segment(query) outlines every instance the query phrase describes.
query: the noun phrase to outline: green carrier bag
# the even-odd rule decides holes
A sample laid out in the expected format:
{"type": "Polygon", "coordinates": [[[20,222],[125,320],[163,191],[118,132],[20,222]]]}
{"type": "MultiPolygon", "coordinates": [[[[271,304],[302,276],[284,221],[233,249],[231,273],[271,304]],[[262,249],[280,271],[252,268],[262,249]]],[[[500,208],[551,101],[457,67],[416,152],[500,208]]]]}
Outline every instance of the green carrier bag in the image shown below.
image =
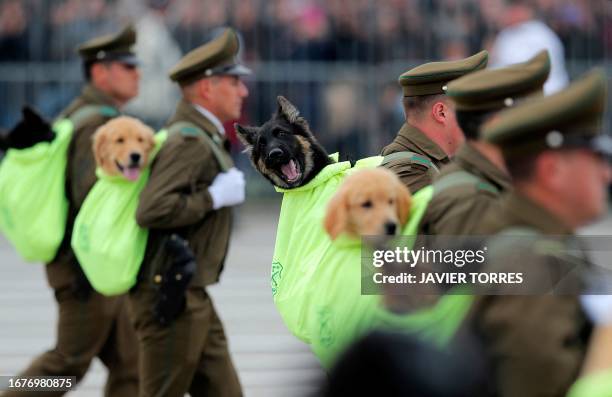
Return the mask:
{"type": "MultiPolygon", "coordinates": [[[[391,328],[415,333],[443,345],[453,336],[471,305],[471,297],[458,295],[443,297],[436,306],[406,315],[394,315],[383,308],[380,295],[361,295],[361,240],[341,236],[333,242],[323,230],[323,220],[328,202],[347,175],[360,169],[379,166],[384,158],[379,156],[360,160],[352,168],[349,162],[334,163],[325,167],[309,184],[293,189],[275,189],[284,194],[282,202],[272,267],[271,282],[274,301],[286,326],[296,336],[310,345],[313,351],[325,367],[332,365],[336,357],[349,343],[374,328],[391,328]]],[[[422,217],[433,194],[433,188],[429,186],[418,191],[413,197],[409,220],[402,231],[402,235],[416,235],[422,217]]]]}
{"type": "MultiPolygon", "coordinates": [[[[151,167],[147,167],[136,182],[130,182],[121,177],[107,176],[98,169],[98,180],[86,198],[75,221],[71,244],[82,269],[94,289],[103,295],[110,296],[123,294],[135,285],[140,267],[145,253],[149,230],[139,227],[135,218],[141,192],[148,181],[151,167]]],[[[226,172],[229,166],[219,146],[209,135],[193,124],[186,122],[178,122],[159,132],[155,136],[156,146],[150,156],[150,164],[169,135],[177,133],[201,136],[210,147],[222,170],[226,172]]]]}
{"type": "MultiPolygon", "coordinates": [[[[98,180],[85,198],[74,224],[71,246],[82,269],[94,289],[103,295],[111,296],[125,293],[135,284],[138,272],[145,253],[148,235],[148,230],[140,227],[137,223],[135,217],[140,194],[148,181],[151,167],[147,166],[136,181],[130,181],[121,176],[108,176],[101,169],[97,169],[98,180]]],[[[155,146],[149,157],[149,165],[169,135],[165,129],[155,135],[155,146]]]]}
{"type": "Polygon", "coordinates": [[[0,165],[0,230],[7,238],[25,261],[48,263],[54,259],[65,234],[68,206],[65,190],[67,157],[67,151],[71,141],[73,131],[77,129],[80,123],[94,114],[99,113],[111,116],[117,114],[116,109],[106,106],[90,105],[81,108],[68,118],[59,119],[52,125],[56,137],[50,142],[42,142],[26,149],[9,149],[0,165]]]}

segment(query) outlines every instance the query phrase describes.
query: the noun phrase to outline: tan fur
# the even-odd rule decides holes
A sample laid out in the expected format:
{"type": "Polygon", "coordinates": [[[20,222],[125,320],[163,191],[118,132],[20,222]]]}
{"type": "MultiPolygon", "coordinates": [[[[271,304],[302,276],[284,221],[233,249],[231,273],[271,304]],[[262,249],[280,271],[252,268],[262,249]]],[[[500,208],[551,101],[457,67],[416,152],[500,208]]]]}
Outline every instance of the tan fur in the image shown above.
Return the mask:
{"type": "Polygon", "coordinates": [[[109,121],[97,129],[93,136],[93,149],[94,155],[97,165],[103,169],[108,175],[121,175],[121,170],[118,168],[117,163],[123,167],[128,167],[130,164],[130,155],[136,153],[140,155],[140,167],[141,171],[148,163],[150,154],[154,146],[154,131],[139,120],[128,116],[120,116],[109,121]]]}
{"type": "Polygon", "coordinates": [[[359,170],[345,179],[338,191],[329,202],[324,223],[325,229],[332,239],[336,239],[340,234],[345,233],[353,237],[381,235],[385,233],[385,225],[389,223],[395,223],[398,232],[408,219],[411,200],[411,196],[408,190],[391,171],[381,168],[359,170]]]}

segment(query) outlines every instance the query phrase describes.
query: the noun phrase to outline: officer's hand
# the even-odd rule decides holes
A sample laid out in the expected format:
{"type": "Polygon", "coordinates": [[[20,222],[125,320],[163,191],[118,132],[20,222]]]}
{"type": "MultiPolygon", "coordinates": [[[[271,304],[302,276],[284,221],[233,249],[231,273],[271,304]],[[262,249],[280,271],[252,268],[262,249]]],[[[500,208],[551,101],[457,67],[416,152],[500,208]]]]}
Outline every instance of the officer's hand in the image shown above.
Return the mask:
{"type": "Polygon", "coordinates": [[[209,187],[208,190],[212,198],[214,210],[224,207],[236,205],[245,201],[245,181],[244,174],[239,170],[235,168],[232,168],[226,172],[219,173],[209,187]]]}

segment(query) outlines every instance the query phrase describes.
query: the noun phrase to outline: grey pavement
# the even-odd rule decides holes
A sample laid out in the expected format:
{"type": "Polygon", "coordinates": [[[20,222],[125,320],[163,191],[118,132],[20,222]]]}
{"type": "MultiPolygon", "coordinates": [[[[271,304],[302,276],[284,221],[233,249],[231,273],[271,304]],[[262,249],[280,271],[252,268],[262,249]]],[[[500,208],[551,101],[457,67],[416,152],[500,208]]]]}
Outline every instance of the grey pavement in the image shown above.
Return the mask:
{"type": "MultiPolygon", "coordinates": [[[[313,392],[323,376],[323,372],[309,348],[291,334],[284,325],[273,303],[269,281],[270,267],[280,206],[277,202],[251,204],[240,208],[225,270],[220,283],[210,288],[213,301],[226,328],[230,349],[247,397],[302,396],[313,392]]],[[[15,375],[28,364],[33,357],[51,347],[54,341],[57,316],[55,302],[46,282],[43,265],[24,263],[6,241],[0,236],[0,375],[15,375]]],[[[106,374],[104,366],[96,359],[83,382],[69,396],[101,396],[106,374]]]]}

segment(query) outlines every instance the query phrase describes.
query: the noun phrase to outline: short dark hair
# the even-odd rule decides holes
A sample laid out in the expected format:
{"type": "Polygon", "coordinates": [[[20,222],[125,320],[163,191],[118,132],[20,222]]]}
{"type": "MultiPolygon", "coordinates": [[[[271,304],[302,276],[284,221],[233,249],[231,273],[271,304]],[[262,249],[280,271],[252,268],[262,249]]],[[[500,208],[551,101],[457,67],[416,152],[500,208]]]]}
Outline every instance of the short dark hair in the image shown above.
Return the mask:
{"type": "Polygon", "coordinates": [[[496,112],[493,111],[456,111],[456,116],[458,124],[462,130],[467,140],[478,140],[480,136],[480,126],[491,116],[496,112]]]}
{"type": "Polygon", "coordinates": [[[434,102],[441,101],[445,101],[447,97],[443,94],[435,94],[433,95],[411,96],[403,97],[403,105],[407,120],[411,118],[415,119],[420,119],[423,115],[434,102]]]}
{"type": "Polygon", "coordinates": [[[92,66],[96,63],[96,61],[88,60],[82,63],[83,74],[85,81],[90,82],[91,80],[91,70],[92,66]]]}
{"type": "Polygon", "coordinates": [[[507,169],[513,181],[527,181],[533,177],[539,153],[535,153],[531,154],[526,154],[519,157],[514,157],[508,158],[504,153],[504,157],[507,169]]]}

